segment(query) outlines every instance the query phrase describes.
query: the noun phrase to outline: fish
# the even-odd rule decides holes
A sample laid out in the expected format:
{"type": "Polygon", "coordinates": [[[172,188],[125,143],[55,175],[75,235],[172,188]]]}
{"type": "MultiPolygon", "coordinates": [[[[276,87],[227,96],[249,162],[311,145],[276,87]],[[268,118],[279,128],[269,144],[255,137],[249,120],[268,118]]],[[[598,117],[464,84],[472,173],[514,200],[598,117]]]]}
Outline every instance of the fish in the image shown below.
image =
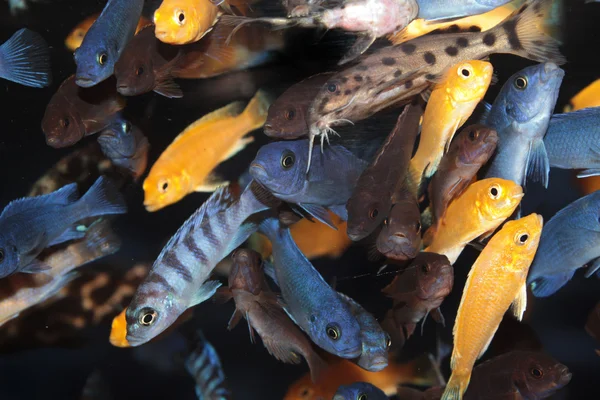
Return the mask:
{"type": "Polygon", "coordinates": [[[481,124],[474,124],[466,127],[457,135],[451,143],[448,151],[441,160],[437,170],[428,185],[428,197],[431,203],[429,212],[432,218],[431,225],[436,225],[437,221],[443,216],[451,201],[461,195],[472,181],[477,179],[478,170],[487,163],[494,153],[499,139],[497,132],[493,129],[481,124]]]}
{"type": "Polygon", "coordinates": [[[185,362],[185,368],[195,381],[195,388],[197,399],[205,399],[224,400],[232,398],[230,389],[226,382],[226,378],[221,361],[215,348],[206,339],[199,329],[194,337],[195,345],[195,349],[191,351],[185,362]]]}
{"type": "Polygon", "coordinates": [[[579,92],[574,96],[564,108],[563,111],[565,113],[591,107],[600,107],[600,79],[597,79],[579,92]]]}
{"type": "Polygon", "coordinates": [[[139,128],[123,118],[118,117],[108,128],[101,132],[97,139],[104,154],[116,165],[130,171],[135,179],[138,179],[146,170],[148,159],[149,143],[147,139],[139,128]]]}
{"type": "Polygon", "coordinates": [[[74,60],[76,64],[75,82],[78,86],[86,88],[94,86],[113,75],[115,65],[127,44],[135,34],[141,16],[144,0],[109,0],[100,15],[88,30],[80,46],[74,52],[74,60]]]}
{"type": "Polygon", "coordinates": [[[556,168],[577,170],[577,178],[585,178],[600,175],[600,149],[597,144],[599,139],[600,107],[590,107],[566,113],[552,115],[544,140],[544,145],[547,152],[550,167],[556,168]]]}
{"type": "Polygon", "coordinates": [[[16,32],[6,41],[0,47],[0,78],[2,78],[28,87],[41,88],[50,86],[52,82],[52,76],[49,46],[43,37],[38,33],[26,28],[22,28],[16,32]]]}
{"type": "Polygon", "coordinates": [[[382,390],[371,384],[366,382],[356,382],[349,385],[341,385],[338,389],[333,398],[333,400],[387,400],[388,397],[382,390]]]}
{"type": "MultiPolygon", "coordinates": [[[[341,257],[344,252],[353,244],[346,233],[347,229],[347,223],[331,211],[328,211],[329,218],[337,229],[331,229],[331,227],[318,221],[314,221],[304,218],[290,227],[290,232],[295,243],[308,260],[324,257],[334,259],[341,257]]],[[[257,232],[252,235],[249,239],[250,247],[259,252],[265,260],[272,254],[272,248],[271,244],[265,236],[257,232]]]]}
{"type": "Polygon", "coordinates": [[[538,253],[531,266],[527,281],[534,296],[539,297],[546,297],[555,293],[571,279],[577,269],[587,266],[586,277],[591,276],[600,269],[600,252],[597,247],[600,240],[600,190],[581,198],[569,204],[553,216],[544,227],[538,253]]]}
{"type": "MultiPolygon", "coordinates": [[[[81,46],[82,42],[88,31],[93,24],[98,18],[101,13],[96,13],[86,18],[74,27],[65,40],[65,47],[69,50],[73,52],[81,46]]],[[[151,21],[141,15],[138,24],[136,28],[136,34],[143,28],[151,24],[151,21]]]]}
{"type": "Polygon", "coordinates": [[[507,80],[496,99],[485,121],[486,125],[496,130],[499,138],[497,149],[485,176],[509,179],[520,185],[524,186],[529,178],[533,181],[541,182],[547,188],[549,177],[549,162],[543,139],[548,127],[551,115],[554,109],[564,75],[564,71],[555,64],[548,62],[527,67],[516,73],[507,80]]]}
{"type": "Polygon", "coordinates": [[[393,300],[393,308],[387,311],[381,326],[391,335],[393,348],[400,349],[413,333],[419,321],[423,320],[423,325],[429,313],[438,323],[446,324],[439,307],[452,290],[454,282],[453,268],[446,256],[434,253],[422,252],[404,269],[399,270],[391,283],[382,289],[382,293],[393,300]]]}
{"type": "Polygon", "coordinates": [[[424,0],[419,0],[419,7],[418,18],[434,21],[441,20],[453,19],[482,14],[509,3],[512,0],[424,0]]]}
{"type": "Polygon", "coordinates": [[[422,246],[420,212],[417,199],[408,189],[407,184],[403,183],[398,185],[391,199],[392,205],[387,217],[384,219],[382,228],[377,237],[376,242],[376,247],[378,251],[388,258],[396,260],[410,260],[416,257],[422,246]]]}
{"type": "Polygon", "coordinates": [[[449,69],[442,82],[434,86],[424,112],[419,145],[415,154],[410,162],[409,170],[410,182],[414,186],[413,191],[418,197],[422,181],[434,175],[444,154],[448,152],[452,140],[457,130],[466,122],[485,95],[491,83],[493,68],[490,62],[475,60],[471,60],[457,64],[449,69]]]}
{"type": "Polygon", "coordinates": [[[524,195],[522,187],[512,181],[499,178],[488,178],[472,183],[459,197],[452,201],[435,229],[428,229],[423,239],[426,246],[425,251],[446,255],[452,264],[455,263],[465,246],[474,239],[491,234],[514,212],[524,195]]]}
{"type": "Polygon", "coordinates": [[[405,28],[399,32],[388,36],[388,38],[395,46],[429,33],[446,33],[469,32],[479,32],[486,31],[496,26],[512,14],[525,0],[514,0],[502,6],[493,9],[487,12],[457,19],[445,20],[427,20],[418,17],[414,20],[405,28]]]}
{"type": "Polygon", "coordinates": [[[298,364],[301,360],[300,355],[305,359],[310,369],[313,381],[317,380],[321,370],[326,367],[325,363],[315,351],[307,338],[286,314],[278,303],[276,294],[272,292],[266,283],[262,269],[262,260],[259,254],[251,250],[237,249],[232,256],[233,265],[229,275],[229,291],[235,302],[236,309],[228,324],[228,331],[236,326],[242,317],[246,318],[252,339],[254,343],[254,332],[258,333],[269,353],[279,360],[288,363],[298,364]]]}
{"type": "Polygon", "coordinates": [[[82,198],[77,199],[77,184],[71,184],[49,194],[32,198],[20,198],[12,201],[5,207],[0,215],[0,277],[5,277],[19,272],[34,273],[48,270],[52,267],[37,258],[45,248],[69,241],[83,238],[86,232],[76,223],[86,218],[126,213],[127,209],[123,197],[107,178],[100,177],[82,198]]]}
{"type": "Polygon", "coordinates": [[[450,67],[464,61],[487,58],[490,54],[503,53],[514,54],[539,62],[552,61],[560,65],[566,61],[560,53],[557,42],[537,28],[538,22],[542,21],[549,11],[552,0],[535,0],[526,4],[497,26],[485,32],[462,33],[424,36],[396,46],[385,47],[361,58],[358,63],[335,74],[323,85],[309,109],[309,138],[313,144],[315,137],[321,135],[321,142],[325,141],[335,125],[362,120],[388,107],[399,105],[416,95],[426,90],[433,84],[438,83],[450,67]]]}
{"type": "Polygon", "coordinates": [[[308,373],[291,384],[283,400],[305,400],[332,399],[338,389],[342,385],[348,385],[358,382],[364,382],[372,384],[382,390],[386,395],[390,396],[396,393],[398,385],[403,383],[428,386],[437,381],[432,364],[426,354],[408,362],[400,363],[391,360],[387,368],[377,372],[369,372],[348,360],[340,359],[333,361],[321,376],[318,382],[313,383],[308,373]]]}
{"type": "Polygon", "coordinates": [[[49,272],[42,274],[22,274],[12,275],[0,281],[0,325],[3,325],[36,305],[52,299],[55,300],[63,288],[79,276],[78,267],[112,254],[119,250],[121,243],[120,239],[111,230],[108,221],[98,221],[88,227],[82,240],[77,241],[49,252],[45,252],[42,257],[42,262],[52,268],[49,272]]]}
{"type": "Polygon", "coordinates": [[[187,195],[194,192],[211,192],[220,186],[228,183],[213,172],[216,166],[234,156],[255,139],[251,136],[245,137],[245,135],[263,126],[270,102],[269,94],[259,90],[245,107],[242,102],[235,102],[206,115],[191,124],[177,136],[174,140],[162,153],[151,169],[143,183],[144,195],[144,205],[149,212],[154,212],[177,202],[187,195]]]}
{"type": "Polygon", "coordinates": [[[373,315],[367,311],[358,303],[342,293],[337,293],[341,298],[349,307],[359,323],[361,332],[362,347],[362,351],[356,362],[360,367],[368,371],[375,372],[385,369],[388,365],[388,351],[391,345],[391,337],[382,328],[373,315]]]}
{"type": "Polygon", "coordinates": [[[423,114],[423,107],[417,103],[413,103],[406,106],[400,115],[395,126],[388,136],[370,164],[362,173],[351,196],[346,204],[348,215],[348,235],[354,242],[363,239],[375,231],[389,215],[392,204],[392,196],[399,181],[404,180],[413,151],[414,145],[419,129],[419,121],[423,114]]]}
{"type": "Polygon", "coordinates": [[[217,5],[224,2],[215,2],[208,0],[193,1],[189,0],[163,0],[159,8],[154,12],[153,21],[155,25],[155,35],[161,41],[168,44],[177,45],[182,45],[197,42],[213,29],[219,18],[223,13],[222,9],[217,5]]]}
{"type": "Polygon", "coordinates": [[[252,182],[244,191],[238,200],[234,199],[227,185],[217,189],[202,206],[187,219],[161,251],[145,280],[140,284],[126,312],[127,331],[126,340],[133,348],[151,340],[167,329],[188,309],[210,298],[221,285],[220,281],[208,280],[217,263],[246,240],[258,227],[254,221],[245,221],[252,215],[270,208],[262,202],[267,200],[263,189],[252,182]],[[164,302],[165,297],[169,299],[168,303],[164,302]]]}
{"type": "MultiPolygon", "coordinates": [[[[585,328],[586,332],[595,339],[600,342],[600,301],[590,312],[586,321],[585,328]]],[[[600,355],[600,350],[596,350],[596,354],[600,355]]]]}
{"type": "Polygon", "coordinates": [[[53,148],[62,148],[71,146],[87,136],[100,132],[109,126],[118,112],[124,109],[126,103],[124,98],[116,92],[113,80],[108,80],[92,88],[84,89],[79,87],[75,82],[75,76],[71,76],[64,81],[52,97],[46,108],[41,126],[46,139],[47,145],[53,148]]]}
{"type": "Polygon", "coordinates": [[[324,82],[334,73],[332,72],[326,72],[311,76],[291,86],[280,96],[273,103],[269,109],[266,122],[263,129],[266,136],[273,138],[289,140],[305,136],[309,133],[309,129],[307,120],[308,114],[308,109],[312,101],[324,82]]]}
{"type": "Polygon", "coordinates": [[[249,172],[254,179],[265,187],[276,197],[284,201],[295,204],[323,223],[333,227],[325,208],[329,208],[343,219],[347,219],[345,205],[351,195],[353,190],[360,175],[367,166],[368,162],[355,156],[352,152],[341,145],[332,145],[322,153],[315,149],[314,171],[306,175],[308,140],[304,140],[272,142],[260,148],[255,158],[250,165],[249,172]]]}
{"type": "Polygon", "coordinates": [[[451,360],[452,373],[442,397],[442,400],[461,399],[468,386],[475,361],[485,353],[506,311],[512,306],[512,314],[521,321],[527,302],[526,277],[538,247],[543,225],[543,217],[534,213],[517,220],[508,221],[489,241],[471,268],[463,292],[453,330],[454,344],[451,360]]]}
{"type": "Polygon", "coordinates": [[[361,327],[350,307],[325,281],[319,273],[299,250],[295,244],[287,227],[281,227],[278,218],[266,218],[260,225],[259,231],[266,236],[272,243],[275,280],[281,290],[285,311],[292,320],[297,325],[309,336],[313,343],[328,352],[342,358],[351,359],[359,357],[362,352],[362,344],[361,327]]]}

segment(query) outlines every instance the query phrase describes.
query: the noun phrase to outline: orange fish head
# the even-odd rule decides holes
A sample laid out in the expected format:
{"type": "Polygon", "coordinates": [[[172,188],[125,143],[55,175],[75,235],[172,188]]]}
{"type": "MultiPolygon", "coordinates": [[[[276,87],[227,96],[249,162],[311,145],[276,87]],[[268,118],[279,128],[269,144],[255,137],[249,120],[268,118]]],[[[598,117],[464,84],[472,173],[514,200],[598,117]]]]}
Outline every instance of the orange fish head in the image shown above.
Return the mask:
{"type": "Polygon", "coordinates": [[[210,27],[207,27],[201,12],[204,7],[200,7],[202,2],[209,0],[203,0],[196,2],[172,0],[165,0],[158,9],[154,12],[155,35],[161,41],[170,44],[187,44],[197,41],[205,32],[210,27]]]}
{"type": "Polygon", "coordinates": [[[533,213],[528,216],[506,222],[501,231],[506,234],[507,241],[511,241],[509,247],[511,254],[520,254],[524,259],[530,262],[526,264],[527,269],[537,250],[539,243],[543,226],[543,216],[533,213]]]}
{"type": "Polygon", "coordinates": [[[323,397],[319,395],[318,390],[312,382],[309,375],[305,375],[289,387],[289,388],[283,400],[314,400],[323,399],[323,397]]]}
{"type": "Polygon", "coordinates": [[[126,329],[127,325],[126,320],[126,308],[120,314],[113,319],[109,340],[112,345],[118,347],[130,347],[130,345],[126,338],[127,333],[126,329]]]}
{"type": "Polygon", "coordinates": [[[83,40],[87,32],[88,31],[78,26],[68,35],[65,41],[65,45],[70,51],[74,51],[81,46],[83,40]]]}
{"type": "Polygon", "coordinates": [[[184,175],[172,174],[153,174],[152,170],[149,175],[144,181],[143,185],[144,195],[144,205],[149,212],[154,212],[178,201],[191,191],[189,181],[184,175]]]}
{"type": "Polygon", "coordinates": [[[524,195],[522,187],[513,181],[499,178],[488,178],[475,183],[477,188],[476,203],[479,213],[485,220],[490,221],[501,219],[505,219],[513,213],[524,195]]]}
{"type": "Polygon", "coordinates": [[[484,96],[491,82],[493,73],[493,68],[491,63],[485,61],[475,60],[463,62],[452,67],[447,76],[445,84],[448,96],[456,103],[461,103],[481,100],[484,96]]]}

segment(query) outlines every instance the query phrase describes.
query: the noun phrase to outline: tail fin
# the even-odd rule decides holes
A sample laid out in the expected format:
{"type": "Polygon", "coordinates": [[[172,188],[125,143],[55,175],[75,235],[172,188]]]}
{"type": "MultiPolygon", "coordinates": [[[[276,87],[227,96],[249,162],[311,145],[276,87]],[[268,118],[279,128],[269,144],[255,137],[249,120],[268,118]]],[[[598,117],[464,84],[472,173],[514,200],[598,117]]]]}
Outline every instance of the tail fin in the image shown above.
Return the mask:
{"type": "Polygon", "coordinates": [[[499,46],[505,52],[527,58],[534,61],[541,62],[546,62],[550,61],[560,65],[564,64],[566,61],[565,57],[560,53],[558,41],[545,34],[543,30],[543,24],[552,10],[553,4],[553,0],[534,0],[525,4],[502,23],[486,34],[495,39],[494,34],[504,42],[499,46]]]}
{"type": "Polygon", "coordinates": [[[50,64],[50,54],[48,45],[41,35],[24,27],[15,33],[10,39],[0,46],[0,77],[27,86],[40,88],[50,86],[52,79],[50,64]]]}
{"type": "Polygon", "coordinates": [[[470,373],[464,373],[460,374],[455,371],[454,370],[440,400],[462,400],[464,394],[469,384],[470,378],[470,373]]]}
{"type": "Polygon", "coordinates": [[[121,194],[111,181],[103,176],[100,176],[91,188],[87,192],[76,204],[82,208],[81,217],[90,217],[114,214],[122,214],[127,212],[127,208],[124,199],[121,194]]]}
{"type": "Polygon", "coordinates": [[[265,235],[271,242],[275,241],[278,236],[279,236],[280,226],[278,218],[274,217],[268,217],[260,224],[259,228],[259,232],[265,235]]]}
{"type": "Polygon", "coordinates": [[[574,271],[569,271],[563,274],[559,274],[544,276],[540,276],[532,280],[529,284],[532,292],[534,296],[539,298],[544,297],[548,297],[557,292],[561,288],[569,281],[570,281],[574,274],[574,271]]]}
{"type": "Polygon", "coordinates": [[[268,111],[273,99],[271,97],[267,92],[263,90],[258,90],[255,95],[250,101],[246,107],[243,113],[250,119],[250,123],[252,127],[251,130],[254,130],[262,127],[266,121],[268,111]]]}

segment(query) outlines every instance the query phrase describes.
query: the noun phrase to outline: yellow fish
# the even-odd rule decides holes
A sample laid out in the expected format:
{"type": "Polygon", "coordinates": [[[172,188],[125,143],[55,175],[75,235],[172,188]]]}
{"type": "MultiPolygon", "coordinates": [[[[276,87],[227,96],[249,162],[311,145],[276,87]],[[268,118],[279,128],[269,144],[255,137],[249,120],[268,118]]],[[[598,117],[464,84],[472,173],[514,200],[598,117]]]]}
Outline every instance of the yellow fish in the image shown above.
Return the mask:
{"type": "Polygon", "coordinates": [[[415,19],[405,28],[399,32],[388,36],[388,39],[395,45],[400,44],[435,31],[447,33],[468,31],[475,32],[485,31],[494,27],[504,20],[516,10],[525,0],[517,0],[496,8],[486,13],[448,21],[429,21],[422,19],[415,19]]]}
{"type": "MultiPolygon", "coordinates": [[[[96,20],[99,17],[100,13],[95,14],[90,16],[85,19],[77,25],[73,29],[69,34],[65,40],[65,45],[69,50],[74,52],[76,49],[80,47],[83,40],[88,31],[92,25],[96,20]]],[[[136,29],[136,33],[140,31],[144,27],[151,24],[151,21],[141,15],[138,25],[136,29]]]]}
{"type": "Polygon", "coordinates": [[[112,345],[118,347],[131,347],[126,338],[127,331],[126,330],[127,323],[126,322],[126,307],[120,314],[113,319],[109,340],[112,345]]]}
{"type": "Polygon", "coordinates": [[[454,65],[448,72],[441,83],[437,84],[431,93],[424,113],[418,149],[410,163],[409,170],[413,191],[416,195],[422,179],[431,177],[436,170],[443,155],[447,151],[451,141],[457,129],[461,127],[472,114],[476,106],[483,98],[491,82],[493,71],[493,67],[488,61],[472,60],[454,65]]]}
{"type": "Polygon", "coordinates": [[[242,102],[236,102],[206,115],[190,125],[167,147],[152,167],[143,185],[145,195],[144,204],[149,212],[153,212],[178,201],[193,191],[214,191],[217,187],[229,183],[223,181],[212,172],[217,165],[233,156],[255,139],[244,135],[263,126],[266,120],[270,100],[265,92],[259,90],[245,108],[242,102]]]}
{"type": "Polygon", "coordinates": [[[517,319],[521,320],[526,307],[527,296],[526,285],[526,277],[538,247],[544,219],[536,213],[514,221],[507,222],[498,233],[493,236],[471,268],[464,288],[453,331],[454,345],[451,361],[452,373],[441,400],[454,400],[461,399],[469,384],[472,369],[476,360],[484,354],[496,332],[505,313],[512,304],[512,310],[517,319]]]}
{"type": "MultiPolygon", "coordinates": [[[[313,222],[307,219],[303,219],[291,226],[290,231],[295,243],[307,259],[311,260],[322,257],[338,258],[349,248],[352,243],[347,234],[347,223],[335,214],[329,211],[330,217],[337,229],[337,231],[319,221],[313,222]]],[[[259,233],[254,233],[250,238],[251,247],[262,255],[263,260],[267,258],[271,255],[272,249],[271,242],[263,235],[259,233]]]]}
{"type": "Polygon", "coordinates": [[[169,44],[180,45],[196,42],[209,32],[213,27],[222,13],[221,8],[209,0],[163,0],[159,8],[155,11],[153,19],[155,24],[155,35],[161,41],[169,44]]]}
{"type": "Polygon", "coordinates": [[[488,178],[473,183],[458,197],[451,202],[434,231],[430,228],[425,234],[424,243],[429,246],[423,251],[446,255],[453,265],[467,244],[480,236],[491,233],[507,218],[511,215],[519,204],[524,194],[521,186],[512,181],[499,178],[488,178]]]}

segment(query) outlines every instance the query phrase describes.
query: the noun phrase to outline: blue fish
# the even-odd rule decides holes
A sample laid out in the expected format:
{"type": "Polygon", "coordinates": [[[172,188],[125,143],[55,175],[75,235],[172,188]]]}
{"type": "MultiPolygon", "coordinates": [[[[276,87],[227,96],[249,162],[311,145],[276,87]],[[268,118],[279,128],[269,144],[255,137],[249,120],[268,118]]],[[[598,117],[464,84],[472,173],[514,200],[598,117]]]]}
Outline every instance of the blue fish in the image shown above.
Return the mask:
{"type": "Polygon", "coordinates": [[[45,248],[75,239],[82,239],[85,235],[85,230],[79,229],[76,223],[86,218],[112,214],[124,214],[127,210],[123,198],[114,185],[106,178],[100,177],[82,198],[77,199],[77,184],[73,183],[47,195],[17,199],[9,203],[0,214],[0,278],[8,276],[17,272],[34,273],[46,270],[50,267],[36,258],[45,248]]]}
{"type": "Polygon", "coordinates": [[[39,88],[50,86],[52,79],[50,60],[50,53],[48,45],[44,39],[37,33],[26,28],[23,28],[18,31],[8,40],[0,46],[0,77],[22,85],[39,88]]]}
{"type": "Polygon", "coordinates": [[[552,116],[544,141],[551,167],[579,170],[577,176],[581,178],[600,175],[600,107],[593,107],[562,114],[556,114],[552,116]]]}
{"type": "Polygon", "coordinates": [[[272,253],[274,261],[274,273],[282,294],[284,303],[284,309],[290,317],[311,339],[315,344],[328,352],[343,358],[352,359],[360,356],[362,352],[361,328],[351,309],[342,299],[335,290],[330,287],[319,273],[297,247],[287,227],[281,227],[277,218],[269,218],[262,222],[259,229],[272,242],[272,253]]]}
{"type": "Polygon", "coordinates": [[[554,215],[543,228],[538,249],[527,278],[527,283],[536,297],[546,297],[552,295],[568,282],[573,276],[576,270],[587,265],[586,277],[590,276],[600,269],[600,191],[596,191],[571,203],[554,215]]]}
{"type": "Polygon", "coordinates": [[[74,52],[74,58],[77,65],[76,74],[76,84],[81,87],[91,87],[109,78],[114,73],[114,66],[127,44],[134,35],[141,15],[144,2],[143,0],[109,0],[99,17],[90,28],[83,40],[82,45],[74,52]]]}
{"type": "Polygon", "coordinates": [[[261,147],[250,166],[249,172],[254,179],[272,192],[275,197],[288,202],[296,204],[317,219],[333,227],[335,226],[330,220],[326,208],[337,214],[343,219],[347,219],[346,204],[356,185],[357,180],[368,165],[368,162],[356,156],[346,148],[340,145],[330,145],[322,151],[313,148],[313,159],[310,171],[306,175],[306,168],[308,164],[308,155],[309,139],[292,141],[282,141],[270,143],[261,147]]]}
{"type": "Polygon", "coordinates": [[[98,136],[98,142],[104,155],[110,159],[116,165],[132,172],[135,179],[139,178],[144,172],[146,168],[148,159],[149,143],[147,139],[139,128],[121,117],[117,117],[111,125],[98,136]]]}
{"type": "Polygon", "coordinates": [[[565,72],[555,64],[548,62],[527,67],[510,77],[504,85],[496,99],[486,120],[486,125],[496,130],[499,138],[497,149],[485,178],[496,177],[511,180],[520,185],[524,186],[528,177],[535,181],[539,181],[547,188],[550,165],[543,139],[548,127],[550,118],[555,107],[560,86],[565,72]]]}
{"type": "Polygon", "coordinates": [[[218,355],[215,349],[205,338],[201,331],[196,332],[196,348],[191,352],[186,361],[185,366],[187,371],[194,379],[196,383],[195,390],[198,400],[224,400],[231,399],[231,393],[225,382],[225,375],[218,355]]]}
{"type": "Polygon", "coordinates": [[[419,6],[419,10],[417,18],[428,20],[439,20],[460,18],[485,13],[510,2],[511,0],[416,0],[419,6]]]}
{"type": "Polygon", "coordinates": [[[356,382],[349,385],[343,385],[339,387],[332,400],[388,400],[388,396],[379,388],[367,382],[356,382]]]}

